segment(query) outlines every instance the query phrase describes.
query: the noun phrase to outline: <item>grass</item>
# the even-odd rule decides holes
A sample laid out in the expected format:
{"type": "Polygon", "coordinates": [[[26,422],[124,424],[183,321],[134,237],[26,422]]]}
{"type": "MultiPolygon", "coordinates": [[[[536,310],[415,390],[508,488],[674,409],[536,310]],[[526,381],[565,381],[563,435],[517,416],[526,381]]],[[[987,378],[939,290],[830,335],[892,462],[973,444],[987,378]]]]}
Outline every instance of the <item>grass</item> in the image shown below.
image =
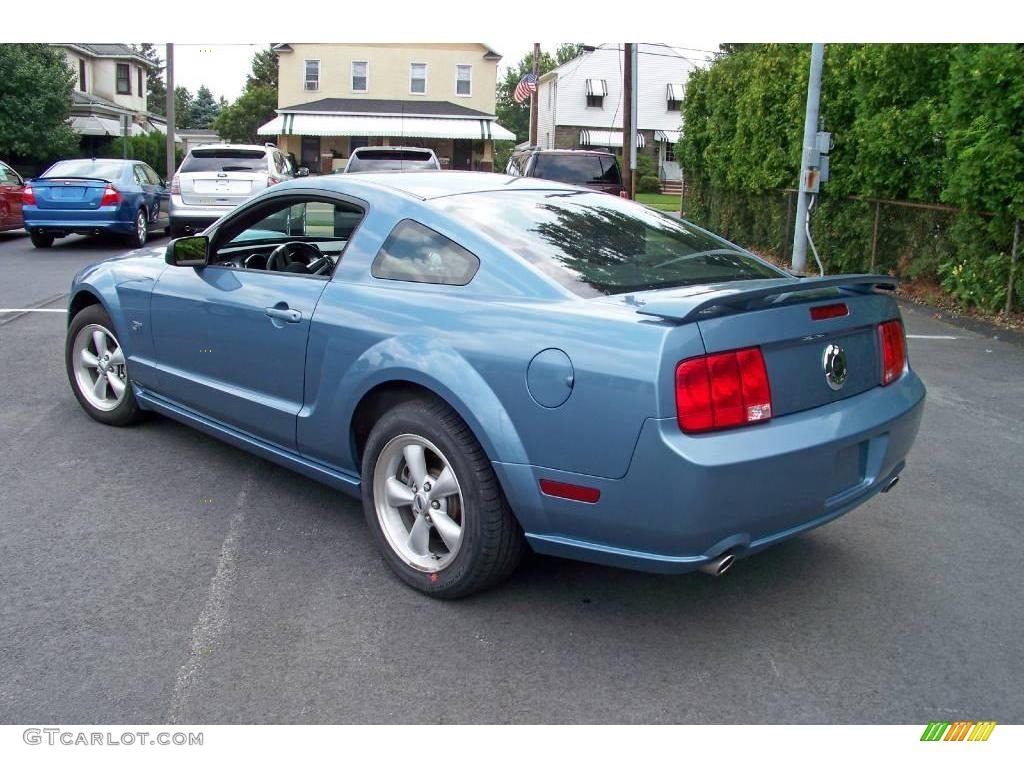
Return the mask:
{"type": "Polygon", "coordinates": [[[679,212],[680,208],[680,197],[673,195],[669,195],[654,193],[638,193],[636,196],[636,201],[663,211],[679,212]]]}

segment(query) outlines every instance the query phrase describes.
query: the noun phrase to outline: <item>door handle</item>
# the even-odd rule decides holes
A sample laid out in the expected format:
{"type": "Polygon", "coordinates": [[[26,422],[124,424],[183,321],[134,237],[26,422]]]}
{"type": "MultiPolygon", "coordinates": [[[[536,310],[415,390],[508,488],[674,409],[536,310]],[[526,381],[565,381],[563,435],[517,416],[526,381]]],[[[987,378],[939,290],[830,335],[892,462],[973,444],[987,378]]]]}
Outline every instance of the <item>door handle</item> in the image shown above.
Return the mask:
{"type": "Polygon", "coordinates": [[[291,323],[297,323],[301,321],[302,315],[299,311],[287,308],[271,307],[267,307],[264,311],[266,316],[276,319],[291,323]]]}

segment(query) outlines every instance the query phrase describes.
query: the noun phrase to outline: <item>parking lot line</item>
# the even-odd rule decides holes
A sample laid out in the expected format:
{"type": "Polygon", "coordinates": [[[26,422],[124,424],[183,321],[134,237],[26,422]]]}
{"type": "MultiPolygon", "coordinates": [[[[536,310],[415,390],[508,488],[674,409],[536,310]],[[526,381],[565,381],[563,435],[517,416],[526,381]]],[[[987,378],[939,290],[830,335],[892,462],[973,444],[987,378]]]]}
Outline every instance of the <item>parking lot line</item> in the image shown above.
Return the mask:
{"type": "Polygon", "coordinates": [[[13,313],[36,312],[66,313],[67,309],[28,308],[0,308],[0,313],[13,313]]]}

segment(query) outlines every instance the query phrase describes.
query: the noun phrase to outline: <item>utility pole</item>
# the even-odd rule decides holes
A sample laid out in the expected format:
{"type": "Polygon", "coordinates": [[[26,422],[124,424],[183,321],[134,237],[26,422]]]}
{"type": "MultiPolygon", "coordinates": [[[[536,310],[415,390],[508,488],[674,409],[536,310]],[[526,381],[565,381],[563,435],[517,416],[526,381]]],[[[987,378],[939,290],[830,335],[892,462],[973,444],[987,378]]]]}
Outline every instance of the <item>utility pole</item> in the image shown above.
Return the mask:
{"type": "Polygon", "coordinates": [[[535,87],[531,94],[530,146],[538,146],[538,97],[539,85],[536,80],[539,78],[540,48],[540,43],[534,43],[533,60],[533,74],[535,81],[535,87]]]}
{"type": "Polygon", "coordinates": [[[814,43],[811,48],[811,57],[804,128],[802,157],[797,210],[794,232],[792,258],[791,264],[794,271],[802,274],[806,269],[807,236],[806,231],[808,212],[811,196],[817,191],[818,175],[817,169],[812,170],[818,163],[817,139],[822,70],[824,55],[824,44],[814,43]]]}
{"type": "Polygon", "coordinates": [[[175,95],[174,76],[173,43],[166,43],[166,104],[165,108],[166,116],[166,178],[169,184],[176,170],[175,156],[175,95]]]}
{"type": "Polygon", "coordinates": [[[633,43],[624,43],[623,90],[623,167],[622,172],[625,195],[630,199],[634,199],[635,142],[633,130],[633,66],[633,43]]]}

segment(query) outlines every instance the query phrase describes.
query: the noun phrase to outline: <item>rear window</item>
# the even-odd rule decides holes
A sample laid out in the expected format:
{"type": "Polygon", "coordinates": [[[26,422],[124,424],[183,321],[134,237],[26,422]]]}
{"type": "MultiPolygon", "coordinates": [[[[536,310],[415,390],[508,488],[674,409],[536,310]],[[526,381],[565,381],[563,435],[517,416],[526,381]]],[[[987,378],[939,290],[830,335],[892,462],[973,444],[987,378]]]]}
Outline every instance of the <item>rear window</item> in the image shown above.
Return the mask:
{"type": "Polygon", "coordinates": [[[383,170],[400,170],[433,169],[439,167],[430,152],[407,150],[360,150],[350,158],[347,167],[347,172],[361,172],[383,170]]]}
{"type": "Polygon", "coordinates": [[[124,163],[98,159],[76,159],[57,162],[41,176],[45,178],[76,177],[99,179],[112,182],[120,178],[125,167],[124,163]]]}
{"type": "Polygon", "coordinates": [[[631,202],[598,192],[509,191],[439,198],[435,203],[450,215],[488,235],[581,297],[742,280],[786,277],[784,273],[734,245],[692,225],[631,202]]]}
{"type": "Polygon", "coordinates": [[[183,173],[204,172],[268,172],[267,152],[263,150],[231,149],[195,149],[184,160],[179,172],[183,173]]]}
{"type": "Polygon", "coordinates": [[[621,184],[621,178],[616,160],[613,156],[591,155],[538,154],[535,161],[532,176],[574,184],[600,183],[613,184],[621,184]]]}

